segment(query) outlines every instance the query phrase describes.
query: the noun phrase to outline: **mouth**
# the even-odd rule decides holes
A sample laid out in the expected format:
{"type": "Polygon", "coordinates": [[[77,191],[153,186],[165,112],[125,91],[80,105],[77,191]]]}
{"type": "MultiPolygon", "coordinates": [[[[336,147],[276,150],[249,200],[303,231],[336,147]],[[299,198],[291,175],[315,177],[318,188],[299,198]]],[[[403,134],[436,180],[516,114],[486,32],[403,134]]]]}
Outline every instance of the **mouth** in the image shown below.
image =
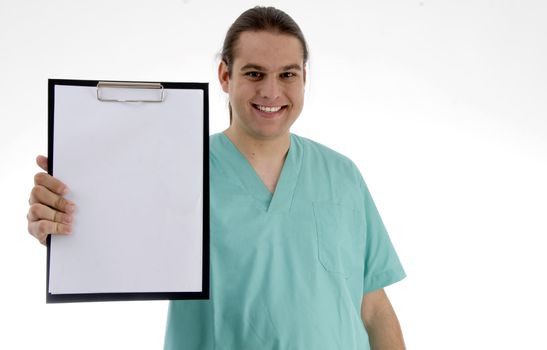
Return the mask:
{"type": "Polygon", "coordinates": [[[273,114],[281,111],[282,110],[287,108],[287,105],[279,106],[266,106],[252,103],[253,108],[254,108],[259,111],[265,113],[269,113],[273,114]]]}

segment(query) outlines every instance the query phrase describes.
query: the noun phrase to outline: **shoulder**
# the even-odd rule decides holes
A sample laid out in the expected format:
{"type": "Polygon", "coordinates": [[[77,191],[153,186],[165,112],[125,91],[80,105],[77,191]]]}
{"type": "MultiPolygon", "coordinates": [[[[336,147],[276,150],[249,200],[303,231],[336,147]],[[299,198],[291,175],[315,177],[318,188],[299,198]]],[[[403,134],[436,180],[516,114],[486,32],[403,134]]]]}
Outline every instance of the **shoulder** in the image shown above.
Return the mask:
{"type": "Polygon", "coordinates": [[[358,191],[365,185],[364,180],[359,169],[351,159],[344,155],[322,144],[304,137],[293,134],[291,134],[291,141],[295,143],[302,152],[302,168],[309,173],[314,175],[314,177],[319,176],[323,177],[328,180],[343,186],[348,186],[354,188],[358,191]]]}
{"type": "Polygon", "coordinates": [[[209,136],[209,151],[210,157],[211,157],[215,158],[221,150],[225,147],[226,147],[223,133],[221,131],[220,133],[216,133],[209,136]]]}
{"type": "Polygon", "coordinates": [[[292,139],[301,151],[302,155],[301,175],[302,183],[306,186],[310,186],[309,191],[314,193],[317,202],[331,202],[354,209],[363,210],[364,196],[366,196],[366,185],[361,173],[356,165],[351,159],[335,150],[315,141],[296,135],[292,135],[292,139]]]}
{"type": "Polygon", "coordinates": [[[337,168],[343,171],[347,172],[347,171],[360,173],[359,172],[358,168],[352,160],[346,156],[320,143],[304,137],[293,134],[291,134],[291,140],[296,143],[302,150],[303,156],[307,161],[315,163],[322,163],[324,166],[337,168]]]}
{"type": "Polygon", "coordinates": [[[220,132],[221,133],[216,133],[209,136],[209,144],[212,149],[212,146],[217,144],[220,143],[222,137],[222,133],[220,132]]]}

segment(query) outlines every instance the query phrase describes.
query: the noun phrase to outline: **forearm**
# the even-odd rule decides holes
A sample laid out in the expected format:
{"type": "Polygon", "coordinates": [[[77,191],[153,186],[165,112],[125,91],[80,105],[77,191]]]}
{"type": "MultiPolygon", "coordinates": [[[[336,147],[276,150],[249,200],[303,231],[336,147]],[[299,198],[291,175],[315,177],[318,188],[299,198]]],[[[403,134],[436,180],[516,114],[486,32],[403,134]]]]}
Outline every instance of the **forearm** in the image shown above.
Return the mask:
{"type": "Polygon", "coordinates": [[[389,300],[382,289],[379,291],[365,297],[363,308],[363,319],[369,338],[371,350],[404,350],[405,346],[400,325],[394,310],[389,300]],[[366,308],[367,298],[368,300],[369,309],[366,308]]]}

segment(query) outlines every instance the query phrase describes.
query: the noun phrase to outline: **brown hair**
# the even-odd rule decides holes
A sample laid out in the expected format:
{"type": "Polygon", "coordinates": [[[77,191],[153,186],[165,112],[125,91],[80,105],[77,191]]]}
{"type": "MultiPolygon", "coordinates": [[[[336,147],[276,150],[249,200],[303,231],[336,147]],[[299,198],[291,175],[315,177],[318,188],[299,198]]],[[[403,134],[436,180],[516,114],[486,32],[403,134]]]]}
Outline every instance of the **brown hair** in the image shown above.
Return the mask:
{"type": "Polygon", "coordinates": [[[300,41],[303,51],[303,60],[306,64],[308,57],[308,50],[306,41],[302,32],[298,25],[289,15],[282,11],[273,7],[263,7],[257,6],[242,13],[230,27],[226,35],[221,54],[221,58],[226,64],[230,75],[234,59],[234,49],[241,33],[248,31],[266,31],[294,36],[300,41]]]}
{"type": "MultiPolygon", "coordinates": [[[[300,41],[303,52],[303,63],[306,64],[309,55],[306,41],[300,28],[296,22],[286,13],[274,7],[265,7],[257,6],[242,13],[230,27],[226,35],[221,53],[221,59],[227,66],[229,76],[231,76],[235,53],[234,53],[236,45],[241,33],[248,31],[265,31],[282,34],[290,35],[295,37],[300,41]]],[[[230,116],[230,124],[232,120],[232,110],[229,104],[230,116]]]]}

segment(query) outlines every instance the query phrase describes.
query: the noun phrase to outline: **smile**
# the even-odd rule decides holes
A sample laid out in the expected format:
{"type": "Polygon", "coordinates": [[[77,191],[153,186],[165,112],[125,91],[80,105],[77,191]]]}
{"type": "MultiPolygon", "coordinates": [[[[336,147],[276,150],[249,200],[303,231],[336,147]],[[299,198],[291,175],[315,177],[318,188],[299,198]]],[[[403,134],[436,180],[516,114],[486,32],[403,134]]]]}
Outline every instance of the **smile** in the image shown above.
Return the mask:
{"type": "Polygon", "coordinates": [[[253,105],[253,107],[262,112],[269,113],[275,113],[286,107],[287,106],[264,106],[255,104],[251,104],[253,105]]]}

